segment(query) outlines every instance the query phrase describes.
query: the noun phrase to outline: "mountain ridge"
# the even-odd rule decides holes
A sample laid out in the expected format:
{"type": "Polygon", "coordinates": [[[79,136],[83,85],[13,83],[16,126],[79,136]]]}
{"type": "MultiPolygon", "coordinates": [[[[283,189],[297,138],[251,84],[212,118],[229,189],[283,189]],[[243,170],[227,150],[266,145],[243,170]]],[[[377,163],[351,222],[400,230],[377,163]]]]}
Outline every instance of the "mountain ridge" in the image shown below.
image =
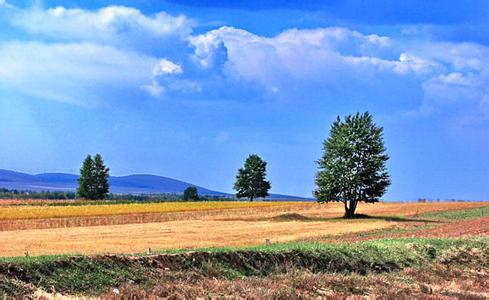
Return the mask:
{"type": "MultiPolygon", "coordinates": [[[[177,194],[181,194],[188,186],[196,186],[200,195],[219,196],[225,197],[234,195],[231,194],[213,190],[186,182],[168,177],[150,174],[132,174],[121,176],[109,176],[110,193],[121,194],[156,194],[160,193],[177,194]]],[[[52,172],[35,174],[31,174],[4,169],[0,169],[0,187],[11,189],[37,191],[76,191],[78,175],[67,173],[60,173],[52,172]]],[[[306,199],[308,198],[279,194],[271,194],[270,199],[306,199]]]]}

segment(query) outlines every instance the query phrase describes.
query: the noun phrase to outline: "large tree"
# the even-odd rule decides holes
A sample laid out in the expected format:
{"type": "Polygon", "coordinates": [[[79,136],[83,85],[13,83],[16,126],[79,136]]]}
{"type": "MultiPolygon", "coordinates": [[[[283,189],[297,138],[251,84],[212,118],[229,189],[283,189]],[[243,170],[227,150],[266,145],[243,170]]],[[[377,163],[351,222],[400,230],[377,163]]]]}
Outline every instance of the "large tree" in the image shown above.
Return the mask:
{"type": "Polygon", "coordinates": [[[313,193],[319,202],[344,202],[345,218],[354,217],[355,210],[359,202],[377,203],[390,184],[390,179],[385,164],[389,157],[386,153],[383,140],[383,128],[375,125],[372,116],[367,112],[362,114],[350,115],[341,120],[339,116],[331,126],[330,135],[323,143],[324,155],[318,162],[319,170],[316,176],[317,189],[313,193]]]}
{"type": "Polygon", "coordinates": [[[109,176],[109,169],[105,165],[103,160],[100,154],[96,154],[93,158],[90,154],[86,157],[80,170],[80,175],[78,179],[78,184],[77,195],[79,198],[92,199],[105,199],[109,192],[109,184],[108,180],[109,176]]]}
{"type": "Polygon", "coordinates": [[[81,198],[90,199],[94,199],[94,175],[93,177],[94,171],[94,163],[90,154],[85,159],[82,166],[80,170],[80,174],[78,180],[77,197],[81,198]]]}
{"type": "Polygon", "coordinates": [[[270,182],[266,180],[266,167],[267,163],[261,159],[258,155],[252,154],[247,158],[245,162],[244,167],[239,169],[234,188],[237,191],[236,196],[239,198],[248,198],[251,202],[256,198],[265,197],[269,195],[268,192],[271,187],[270,182]]]}
{"type": "Polygon", "coordinates": [[[106,167],[102,157],[99,153],[94,156],[94,173],[95,195],[96,199],[104,199],[108,196],[109,192],[109,168],[106,167]]]}

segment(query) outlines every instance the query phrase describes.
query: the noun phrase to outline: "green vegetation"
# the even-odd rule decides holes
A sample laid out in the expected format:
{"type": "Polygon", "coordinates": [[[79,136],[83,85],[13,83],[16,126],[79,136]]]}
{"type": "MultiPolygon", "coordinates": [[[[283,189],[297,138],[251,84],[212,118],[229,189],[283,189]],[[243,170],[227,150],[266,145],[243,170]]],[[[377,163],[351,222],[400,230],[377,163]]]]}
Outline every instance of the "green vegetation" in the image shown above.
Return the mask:
{"type": "Polygon", "coordinates": [[[200,199],[199,194],[198,196],[198,191],[196,187],[191,186],[191,187],[186,188],[184,191],[182,200],[187,201],[199,201],[200,199]]]}
{"type": "Polygon", "coordinates": [[[450,220],[454,220],[473,219],[478,218],[485,217],[489,216],[489,206],[485,206],[483,207],[473,208],[461,210],[446,211],[436,212],[432,212],[420,214],[416,217],[423,218],[443,219],[450,220]]]}
{"type": "Polygon", "coordinates": [[[343,202],[345,207],[345,217],[349,218],[353,217],[358,203],[363,202],[373,203],[378,201],[385,192],[390,183],[389,176],[385,164],[389,157],[385,152],[383,137],[383,128],[375,125],[372,116],[367,112],[361,115],[347,116],[343,122],[339,117],[332,125],[329,136],[324,142],[324,156],[318,161],[319,169],[316,178],[317,189],[313,193],[319,202],[343,202]]]}
{"type": "Polygon", "coordinates": [[[57,256],[6,258],[0,259],[0,293],[12,295],[13,291],[25,290],[33,285],[48,290],[52,289],[69,294],[81,293],[94,295],[131,282],[143,286],[150,286],[171,272],[209,278],[215,277],[225,280],[255,276],[261,277],[276,274],[284,274],[293,270],[306,270],[313,273],[339,273],[346,274],[355,273],[360,274],[394,272],[410,267],[420,267],[435,263],[455,265],[460,264],[488,265],[489,259],[489,240],[484,238],[451,240],[447,239],[389,239],[365,242],[356,244],[289,243],[250,247],[202,249],[190,252],[175,252],[151,256],[57,256]]]}
{"type": "Polygon", "coordinates": [[[106,167],[102,158],[100,154],[96,154],[93,159],[89,154],[86,158],[80,170],[80,175],[78,179],[78,183],[77,196],[80,198],[95,200],[105,199],[109,193],[109,168],[106,167]]]}
{"type": "Polygon", "coordinates": [[[76,199],[76,192],[47,191],[30,191],[18,190],[14,189],[0,188],[0,199],[38,199],[61,200],[69,200],[76,199]]]}
{"type": "Polygon", "coordinates": [[[269,195],[268,191],[270,190],[271,186],[270,182],[266,180],[266,167],[267,163],[258,156],[259,155],[254,154],[248,157],[245,162],[244,167],[239,169],[238,173],[234,187],[237,193],[236,194],[237,198],[247,198],[251,201],[257,198],[267,197],[269,195]]]}
{"type": "MultiPolygon", "coordinates": [[[[43,202],[10,204],[11,205],[34,205],[59,206],[72,205],[76,206],[80,205],[115,204],[124,204],[146,202],[170,202],[181,201],[183,197],[181,194],[159,193],[161,194],[114,194],[110,193],[105,200],[89,200],[77,202],[49,202],[41,203],[43,202]]],[[[73,200],[77,199],[75,192],[44,191],[40,192],[32,191],[22,191],[11,189],[0,188],[0,199],[6,199],[10,200],[15,199],[24,200],[28,199],[51,200],[73,200]]],[[[235,201],[236,199],[229,197],[217,195],[199,195],[199,201],[235,201]]]]}

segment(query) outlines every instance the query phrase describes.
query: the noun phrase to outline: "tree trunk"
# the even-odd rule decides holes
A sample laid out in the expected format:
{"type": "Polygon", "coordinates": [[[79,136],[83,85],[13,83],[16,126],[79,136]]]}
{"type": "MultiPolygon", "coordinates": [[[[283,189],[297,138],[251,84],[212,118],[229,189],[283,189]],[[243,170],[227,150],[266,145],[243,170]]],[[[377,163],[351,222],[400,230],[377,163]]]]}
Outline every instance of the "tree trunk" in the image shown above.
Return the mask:
{"type": "Polygon", "coordinates": [[[351,201],[346,201],[344,202],[345,208],[345,213],[344,217],[347,218],[352,218],[355,216],[355,212],[357,205],[358,202],[353,200],[349,200],[351,201]],[[347,202],[349,202],[349,206],[348,208],[347,202]]]}

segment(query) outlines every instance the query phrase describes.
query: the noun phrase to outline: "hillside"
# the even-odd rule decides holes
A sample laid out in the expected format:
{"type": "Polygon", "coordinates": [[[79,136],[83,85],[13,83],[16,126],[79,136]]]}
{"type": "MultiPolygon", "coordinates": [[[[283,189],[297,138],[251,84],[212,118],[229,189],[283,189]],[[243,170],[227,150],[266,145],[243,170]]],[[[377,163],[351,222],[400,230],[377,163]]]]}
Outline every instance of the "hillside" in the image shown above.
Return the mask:
{"type": "MultiPolygon", "coordinates": [[[[212,190],[186,182],[166,177],[146,174],[137,174],[125,176],[112,176],[109,178],[110,184],[110,192],[118,194],[151,194],[164,193],[177,194],[182,193],[188,186],[196,186],[200,195],[223,196],[231,195],[229,194],[212,190]]],[[[73,174],[59,173],[45,173],[33,175],[9,170],[0,169],[0,188],[37,191],[73,191],[76,189],[78,176],[73,174]]],[[[300,197],[277,194],[272,194],[271,199],[303,199],[300,197]]]]}

